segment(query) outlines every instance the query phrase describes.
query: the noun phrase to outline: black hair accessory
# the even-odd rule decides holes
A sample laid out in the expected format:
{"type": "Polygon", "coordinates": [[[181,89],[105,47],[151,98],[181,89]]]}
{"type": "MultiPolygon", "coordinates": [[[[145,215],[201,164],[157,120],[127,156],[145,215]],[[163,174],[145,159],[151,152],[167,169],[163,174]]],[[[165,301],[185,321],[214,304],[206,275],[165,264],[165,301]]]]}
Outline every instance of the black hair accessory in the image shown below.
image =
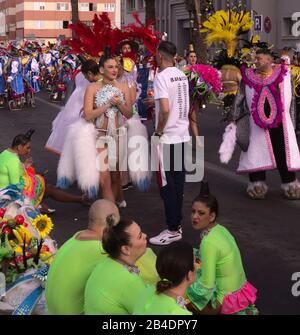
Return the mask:
{"type": "Polygon", "coordinates": [[[200,184],[200,191],[199,196],[202,198],[208,198],[210,194],[209,187],[209,185],[207,181],[202,181],[200,184]]]}
{"type": "Polygon", "coordinates": [[[100,67],[103,66],[106,61],[107,60],[111,58],[111,46],[106,46],[104,50],[104,52],[102,56],[100,57],[99,64],[100,67]]]}
{"type": "Polygon", "coordinates": [[[28,131],[27,132],[25,135],[26,139],[31,140],[31,138],[33,134],[35,131],[34,129],[31,129],[28,131]]]}
{"type": "Polygon", "coordinates": [[[111,46],[106,46],[104,50],[104,55],[106,59],[110,58],[111,56],[111,46]]]}

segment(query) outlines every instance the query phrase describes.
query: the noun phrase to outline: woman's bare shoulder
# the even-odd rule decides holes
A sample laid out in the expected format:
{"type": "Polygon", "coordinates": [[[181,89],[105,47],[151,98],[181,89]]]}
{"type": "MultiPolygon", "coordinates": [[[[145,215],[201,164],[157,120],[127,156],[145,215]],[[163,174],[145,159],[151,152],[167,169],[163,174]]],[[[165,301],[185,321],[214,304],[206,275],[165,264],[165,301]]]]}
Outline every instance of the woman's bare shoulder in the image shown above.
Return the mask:
{"type": "Polygon", "coordinates": [[[116,87],[120,90],[125,93],[128,89],[128,85],[126,83],[122,83],[116,82],[115,87],[116,87]]]}
{"type": "Polygon", "coordinates": [[[102,84],[98,82],[94,82],[96,83],[90,83],[87,88],[87,90],[95,92],[100,89],[102,88],[102,84]]]}

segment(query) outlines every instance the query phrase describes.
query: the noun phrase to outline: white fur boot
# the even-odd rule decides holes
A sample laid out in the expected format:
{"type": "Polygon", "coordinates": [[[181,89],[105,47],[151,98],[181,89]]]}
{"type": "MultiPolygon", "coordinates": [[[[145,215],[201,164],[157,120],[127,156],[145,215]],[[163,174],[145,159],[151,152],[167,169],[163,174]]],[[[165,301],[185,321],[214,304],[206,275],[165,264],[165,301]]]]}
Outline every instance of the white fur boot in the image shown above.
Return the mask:
{"type": "Polygon", "coordinates": [[[282,184],[281,187],[284,193],[284,197],[289,200],[299,200],[300,198],[300,184],[298,180],[296,179],[294,182],[282,184]]]}
{"type": "Polygon", "coordinates": [[[259,181],[255,182],[250,182],[248,183],[247,192],[248,196],[252,199],[264,199],[268,190],[268,187],[265,182],[259,181]]]}

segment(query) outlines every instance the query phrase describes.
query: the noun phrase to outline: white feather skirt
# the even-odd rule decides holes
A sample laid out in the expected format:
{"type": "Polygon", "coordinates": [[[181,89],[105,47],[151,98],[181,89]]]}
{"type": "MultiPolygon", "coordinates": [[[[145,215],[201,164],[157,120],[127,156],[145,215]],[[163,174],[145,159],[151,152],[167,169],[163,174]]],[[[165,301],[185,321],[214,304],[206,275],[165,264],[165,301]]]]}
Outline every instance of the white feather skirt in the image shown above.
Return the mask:
{"type": "Polygon", "coordinates": [[[88,122],[83,119],[80,119],[69,127],[58,166],[57,174],[58,178],[57,186],[64,189],[68,187],[76,180],[82,191],[88,194],[90,198],[95,198],[98,194],[100,178],[100,174],[96,165],[97,155],[96,144],[97,132],[93,124],[88,122]]]}
{"type": "Polygon", "coordinates": [[[223,136],[223,141],[219,149],[220,161],[225,164],[229,164],[228,163],[232,157],[236,144],[236,132],[237,128],[235,124],[234,123],[230,123],[226,128],[224,133],[223,136]]]}

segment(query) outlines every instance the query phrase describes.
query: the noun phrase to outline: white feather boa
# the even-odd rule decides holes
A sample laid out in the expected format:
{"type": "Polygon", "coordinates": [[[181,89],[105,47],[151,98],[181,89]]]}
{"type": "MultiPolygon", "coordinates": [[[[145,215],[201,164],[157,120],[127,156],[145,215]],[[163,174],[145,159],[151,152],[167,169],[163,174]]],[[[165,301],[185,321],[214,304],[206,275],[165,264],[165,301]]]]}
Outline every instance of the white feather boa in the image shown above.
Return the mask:
{"type": "Polygon", "coordinates": [[[142,123],[138,115],[135,115],[127,121],[128,134],[128,156],[129,160],[128,164],[129,170],[129,174],[132,182],[140,191],[144,192],[148,190],[150,186],[152,177],[150,159],[148,137],[148,133],[146,127],[142,123]],[[145,147],[140,148],[136,148],[133,140],[136,136],[137,141],[145,144],[145,147]],[[138,154],[138,158],[139,164],[138,168],[135,164],[135,155],[132,153],[136,151],[138,154]]]}
{"type": "Polygon", "coordinates": [[[235,124],[234,123],[230,123],[226,128],[224,133],[223,136],[223,141],[219,149],[220,161],[225,164],[229,164],[228,163],[232,157],[236,144],[236,132],[237,128],[235,124]]]}
{"type": "Polygon", "coordinates": [[[97,156],[96,143],[97,132],[93,124],[85,121],[84,119],[80,119],[69,127],[66,139],[60,159],[57,172],[58,178],[57,186],[61,188],[66,188],[72,184],[76,180],[77,180],[79,187],[92,198],[97,196],[99,188],[100,175],[96,165],[97,156]]]}

